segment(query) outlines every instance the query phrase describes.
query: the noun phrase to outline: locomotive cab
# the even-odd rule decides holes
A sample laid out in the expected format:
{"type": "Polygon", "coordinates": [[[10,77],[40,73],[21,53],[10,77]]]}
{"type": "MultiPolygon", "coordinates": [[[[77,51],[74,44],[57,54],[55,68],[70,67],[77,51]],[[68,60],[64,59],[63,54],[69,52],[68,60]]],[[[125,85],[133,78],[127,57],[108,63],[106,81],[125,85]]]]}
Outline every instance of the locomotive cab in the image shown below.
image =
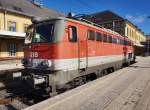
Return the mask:
{"type": "Polygon", "coordinates": [[[50,83],[51,83],[49,78],[52,73],[54,73],[54,65],[53,61],[57,56],[57,44],[61,42],[63,38],[63,36],[65,29],[65,20],[60,18],[55,19],[43,20],[37,21],[28,27],[25,40],[24,51],[24,58],[22,59],[22,63],[24,66],[24,70],[22,73],[22,77],[28,84],[30,86],[33,88],[40,88],[37,86],[44,86],[45,89],[49,84],[50,83]]]}

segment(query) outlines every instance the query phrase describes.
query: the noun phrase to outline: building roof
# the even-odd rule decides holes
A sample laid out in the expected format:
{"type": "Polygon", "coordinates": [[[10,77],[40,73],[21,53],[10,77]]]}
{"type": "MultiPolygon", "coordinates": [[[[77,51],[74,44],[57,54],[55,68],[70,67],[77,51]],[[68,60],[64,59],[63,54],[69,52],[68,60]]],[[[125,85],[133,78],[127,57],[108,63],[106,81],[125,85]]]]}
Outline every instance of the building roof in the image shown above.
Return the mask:
{"type": "Polygon", "coordinates": [[[86,16],[83,18],[87,18],[86,19],[91,21],[95,23],[102,24],[106,22],[106,23],[110,21],[125,21],[132,25],[133,26],[137,29],[142,33],[145,34],[140,30],[142,29],[140,29],[130,21],[124,18],[109,10],[106,10],[106,11],[94,13],[86,16]]]}
{"type": "Polygon", "coordinates": [[[125,19],[120,16],[112,12],[113,11],[106,10],[106,11],[94,13],[86,16],[83,18],[85,18],[91,21],[91,20],[95,23],[102,23],[110,21],[119,20],[123,20],[125,19]]]}
{"type": "Polygon", "coordinates": [[[27,0],[0,0],[0,9],[3,10],[4,10],[15,13],[20,14],[31,17],[55,17],[64,16],[63,14],[53,10],[47,8],[36,4],[32,3],[27,0]]]}

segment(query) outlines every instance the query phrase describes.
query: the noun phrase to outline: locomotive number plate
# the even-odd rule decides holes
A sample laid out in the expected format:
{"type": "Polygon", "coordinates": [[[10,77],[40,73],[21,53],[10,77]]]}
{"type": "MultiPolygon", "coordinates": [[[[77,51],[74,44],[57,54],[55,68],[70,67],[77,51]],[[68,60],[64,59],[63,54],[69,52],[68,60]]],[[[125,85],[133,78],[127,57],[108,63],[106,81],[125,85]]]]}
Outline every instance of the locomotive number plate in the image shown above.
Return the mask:
{"type": "Polygon", "coordinates": [[[38,56],[38,52],[31,52],[30,55],[30,57],[35,58],[39,57],[38,56]]]}

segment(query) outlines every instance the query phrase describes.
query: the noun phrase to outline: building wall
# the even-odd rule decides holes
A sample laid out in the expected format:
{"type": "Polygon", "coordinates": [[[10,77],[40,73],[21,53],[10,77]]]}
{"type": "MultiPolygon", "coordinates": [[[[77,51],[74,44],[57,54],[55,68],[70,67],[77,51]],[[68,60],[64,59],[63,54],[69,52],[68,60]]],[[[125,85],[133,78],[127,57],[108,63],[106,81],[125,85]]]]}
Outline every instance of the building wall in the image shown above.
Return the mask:
{"type": "Polygon", "coordinates": [[[127,22],[125,24],[125,36],[126,36],[136,44],[141,44],[141,42],[146,41],[146,36],[143,34],[145,33],[143,33],[138,29],[131,24],[127,22]]]}
{"type": "Polygon", "coordinates": [[[6,30],[7,32],[8,28],[8,23],[9,21],[16,22],[17,28],[17,30],[15,31],[20,32],[24,32],[24,24],[26,24],[30,25],[31,23],[31,19],[28,17],[23,16],[18,14],[19,15],[7,12],[5,14],[2,12],[0,12],[0,28],[1,30],[6,30]],[[5,26],[4,25],[5,22],[5,26]],[[3,28],[5,27],[5,29],[3,28]]]}
{"type": "Polygon", "coordinates": [[[4,30],[4,15],[1,11],[0,14],[0,30],[4,30]]]}
{"type": "MultiPolygon", "coordinates": [[[[24,25],[27,24],[25,25],[30,25],[31,23],[31,19],[28,17],[23,16],[18,14],[8,13],[7,11],[4,15],[4,12],[0,11],[0,31],[7,31],[9,30],[8,25],[9,21],[14,22],[16,22],[16,32],[19,32],[24,33],[25,29],[24,31],[24,25]]],[[[12,57],[9,55],[8,46],[10,43],[14,43],[16,46],[16,55],[13,57],[22,57],[24,56],[22,46],[23,48],[24,41],[24,37],[23,39],[19,39],[16,37],[17,38],[10,36],[6,36],[0,35],[0,57],[12,57]]]]}
{"type": "Polygon", "coordinates": [[[122,35],[124,35],[124,22],[118,20],[114,21],[116,20],[108,22],[106,22],[102,23],[104,22],[99,23],[99,24],[108,29],[110,29],[121,34],[122,35]]]}

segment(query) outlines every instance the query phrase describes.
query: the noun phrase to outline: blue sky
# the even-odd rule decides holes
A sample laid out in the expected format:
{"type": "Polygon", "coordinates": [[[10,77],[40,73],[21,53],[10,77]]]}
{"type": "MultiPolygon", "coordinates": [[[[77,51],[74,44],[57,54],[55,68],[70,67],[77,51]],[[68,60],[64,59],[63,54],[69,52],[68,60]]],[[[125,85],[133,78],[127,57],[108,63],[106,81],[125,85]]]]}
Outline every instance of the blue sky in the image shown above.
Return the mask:
{"type": "Polygon", "coordinates": [[[43,5],[49,7],[47,8],[53,9],[60,12],[67,14],[68,12],[72,12],[76,14],[89,14],[106,10],[110,10],[113,11],[119,15],[129,20],[134,24],[138,26],[146,34],[150,33],[150,19],[147,19],[147,16],[150,16],[150,0],[40,0],[38,1],[42,1],[43,5]]]}

